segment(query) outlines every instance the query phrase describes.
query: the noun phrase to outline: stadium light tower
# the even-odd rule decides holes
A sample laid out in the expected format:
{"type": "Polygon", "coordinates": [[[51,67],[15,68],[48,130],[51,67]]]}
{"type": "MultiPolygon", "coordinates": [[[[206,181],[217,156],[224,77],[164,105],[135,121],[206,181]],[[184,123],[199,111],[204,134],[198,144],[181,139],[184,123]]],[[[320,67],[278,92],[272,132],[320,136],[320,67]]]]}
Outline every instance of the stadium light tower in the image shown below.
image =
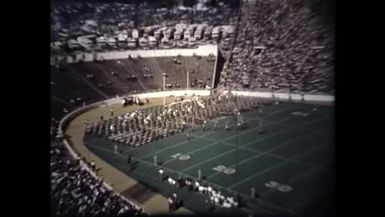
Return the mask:
{"type": "Polygon", "coordinates": [[[165,94],[166,90],[166,73],[163,73],[163,89],[164,93],[163,100],[163,104],[165,107],[166,101],[166,92],[165,94]]]}
{"type": "Polygon", "coordinates": [[[185,70],[187,71],[187,77],[186,81],[187,79],[186,90],[189,90],[189,86],[190,82],[189,79],[190,81],[189,76],[189,70],[185,70]]]}

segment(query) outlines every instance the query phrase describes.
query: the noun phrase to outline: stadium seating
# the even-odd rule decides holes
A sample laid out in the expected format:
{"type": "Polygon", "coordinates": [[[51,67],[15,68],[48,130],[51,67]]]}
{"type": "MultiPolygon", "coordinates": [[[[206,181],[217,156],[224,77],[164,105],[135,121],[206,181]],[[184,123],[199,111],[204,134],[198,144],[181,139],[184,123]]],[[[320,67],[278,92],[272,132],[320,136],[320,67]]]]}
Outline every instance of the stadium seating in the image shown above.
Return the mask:
{"type": "Polygon", "coordinates": [[[332,93],[333,89],[333,36],[330,22],[324,22],[322,14],[312,9],[318,7],[314,1],[304,0],[268,1],[256,0],[254,5],[245,4],[242,10],[242,19],[239,25],[240,30],[236,39],[236,43],[232,55],[232,60],[226,70],[227,77],[223,78],[221,84],[226,87],[255,89],[264,88],[275,90],[289,90],[293,92],[300,91],[315,93],[332,93]]]}
{"type": "Polygon", "coordinates": [[[192,8],[187,8],[180,5],[175,5],[169,4],[165,1],[153,2],[138,2],[124,3],[114,2],[102,3],[64,2],[54,1],[51,8],[51,44],[52,52],[59,54],[62,53],[71,53],[75,51],[96,51],[109,50],[132,49],[139,48],[146,49],[153,47],[171,48],[177,46],[181,43],[190,47],[215,41],[217,37],[212,38],[210,30],[209,37],[203,37],[204,30],[207,28],[213,31],[214,27],[220,28],[218,40],[222,41],[223,36],[231,37],[232,31],[227,29],[228,25],[234,25],[236,20],[236,14],[238,11],[235,4],[230,5],[222,3],[218,4],[214,7],[209,5],[203,5],[192,8]],[[182,34],[182,38],[178,39],[173,34],[178,31],[182,34]],[[192,32],[189,36],[183,33],[191,27],[192,32]],[[200,30],[201,34],[195,32],[200,24],[204,26],[200,30]],[[224,32],[221,37],[222,30],[224,32]]]}
{"type": "MultiPolygon", "coordinates": [[[[221,74],[218,89],[255,90],[305,93],[332,94],[334,90],[333,77],[334,69],[333,42],[333,28],[316,9],[318,2],[312,0],[242,1],[241,9],[220,1],[216,6],[206,5],[197,5],[191,8],[186,8],[180,5],[168,5],[162,1],[138,1],[138,3],[120,3],[114,2],[102,3],[57,1],[53,0],[51,11],[51,56],[69,56],[82,52],[92,53],[112,50],[190,48],[203,44],[217,44],[222,55],[226,60],[225,67],[221,74]],[[177,34],[181,34],[181,38],[177,39],[177,34]]],[[[163,75],[166,74],[166,90],[193,88],[202,89],[211,87],[216,56],[195,56],[185,56],[117,59],[89,62],[63,63],[51,66],[51,139],[55,138],[54,134],[62,117],[75,109],[84,105],[122,95],[163,90],[163,75]]],[[[237,113],[234,106],[235,96],[223,96],[219,94],[208,97],[192,97],[191,101],[175,104],[164,109],[159,106],[133,112],[88,124],[85,133],[105,138],[131,148],[135,148],[155,140],[183,132],[195,125],[219,115],[235,114],[238,124],[244,121],[237,113]]],[[[130,216],[143,214],[141,210],[102,185],[102,181],[81,168],[79,162],[71,158],[61,143],[53,143],[51,149],[51,190],[52,216],[130,216]]],[[[237,100],[239,110],[245,111],[262,105],[255,99],[240,96],[237,100]]],[[[224,196],[215,192],[212,203],[220,204],[217,198],[224,196]]],[[[209,186],[197,186],[208,190],[209,186]]]]}
{"type": "Polygon", "coordinates": [[[61,65],[59,68],[51,67],[51,95],[56,96],[65,101],[72,104],[77,105],[82,105],[83,101],[88,103],[105,98],[88,84],[86,82],[86,78],[81,77],[80,75],[76,73],[72,67],[68,65],[61,65]],[[70,103],[71,99],[75,101],[75,103],[70,103]]]}
{"type": "Polygon", "coordinates": [[[93,176],[79,165],[79,161],[72,159],[62,143],[53,142],[51,146],[51,203],[52,216],[117,216],[121,217],[126,216],[143,216],[145,215],[140,208],[103,186],[102,180],[93,176]]]}
{"type": "Polygon", "coordinates": [[[205,88],[206,84],[211,86],[212,79],[212,75],[214,68],[214,62],[208,61],[209,57],[161,57],[159,58],[144,58],[111,60],[107,60],[100,62],[82,62],[71,64],[63,64],[51,67],[51,99],[51,108],[52,116],[60,120],[64,107],[69,112],[75,108],[83,105],[83,103],[87,104],[119,95],[142,92],[157,91],[163,90],[163,73],[167,74],[166,82],[168,90],[173,89],[185,89],[187,84],[187,79],[186,70],[195,71],[190,73],[190,83],[196,82],[196,85],[190,85],[191,88],[205,88]],[[173,63],[175,58],[182,62],[180,64],[173,63]],[[198,80],[203,82],[198,84],[198,80]]]}

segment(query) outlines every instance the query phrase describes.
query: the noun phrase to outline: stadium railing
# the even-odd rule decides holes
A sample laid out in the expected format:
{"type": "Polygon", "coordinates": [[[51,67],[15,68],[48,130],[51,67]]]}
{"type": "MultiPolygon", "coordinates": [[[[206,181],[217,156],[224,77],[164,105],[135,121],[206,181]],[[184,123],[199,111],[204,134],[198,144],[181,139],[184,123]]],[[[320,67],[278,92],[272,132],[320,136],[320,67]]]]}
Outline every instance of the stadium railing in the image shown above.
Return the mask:
{"type": "Polygon", "coordinates": [[[201,56],[207,56],[211,53],[215,55],[219,47],[216,45],[201,45],[196,48],[165,49],[143,50],[132,50],[120,51],[98,52],[78,52],[73,55],[67,55],[63,56],[57,55],[51,55],[51,64],[58,63],[64,61],[67,63],[75,63],[81,61],[89,62],[97,60],[104,60],[125,59],[129,57],[136,58],[139,56],[144,58],[149,57],[175,57],[179,55],[184,56],[192,56],[195,54],[201,56]]]}

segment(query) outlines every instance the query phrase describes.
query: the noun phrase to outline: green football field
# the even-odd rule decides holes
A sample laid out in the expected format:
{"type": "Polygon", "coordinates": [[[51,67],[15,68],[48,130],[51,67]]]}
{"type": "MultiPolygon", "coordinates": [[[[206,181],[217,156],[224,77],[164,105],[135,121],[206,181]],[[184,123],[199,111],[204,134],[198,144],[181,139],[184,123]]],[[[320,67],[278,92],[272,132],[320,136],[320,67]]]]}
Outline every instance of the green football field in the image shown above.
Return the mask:
{"type": "Polygon", "coordinates": [[[210,121],[206,129],[199,128],[191,132],[193,139],[187,140],[186,133],[174,135],[133,149],[118,143],[120,154],[116,155],[113,150],[114,143],[102,137],[87,135],[84,139],[85,143],[89,149],[110,164],[128,175],[166,196],[176,192],[183,201],[185,206],[196,213],[208,213],[211,206],[205,203],[206,197],[197,193],[171,186],[161,179],[157,171],[159,167],[154,165],[154,156],[168,175],[176,179],[180,176],[198,179],[198,170],[201,171],[202,182],[210,185],[215,189],[221,190],[222,194],[240,197],[242,207],[229,209],[216,207],[212,212],[217,213],[250,214],[272,216],[330,216],[334,209],[334,165],[333,106],[282,102],[264,108],[261,115],[256,110],[242,113],[247,124],[247,129],[236,129],[232,127],[229,131],[224,128],[226,122],[233,127],[236,119],[232,116],[224,116],[210,121]],[[129,155],[133,156],[135,166],[131,169],[126,162],[129,155]],[[258,128],[260,118],[263,124],[263,133],[259,133],[258,128]],[[251,188],[255,188],[255,197],[251,197],[251,188]],[[214,129],[214,122],[217,122],[217,129],[214,129]]]}

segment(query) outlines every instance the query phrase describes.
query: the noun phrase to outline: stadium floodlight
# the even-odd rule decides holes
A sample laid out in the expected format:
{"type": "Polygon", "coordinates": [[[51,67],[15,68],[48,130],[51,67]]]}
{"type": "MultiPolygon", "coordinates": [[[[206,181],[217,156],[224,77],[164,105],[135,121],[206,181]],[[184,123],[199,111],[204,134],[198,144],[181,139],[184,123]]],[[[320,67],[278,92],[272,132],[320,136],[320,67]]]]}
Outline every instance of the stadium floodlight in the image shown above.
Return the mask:
{"type": "Polygon", "coordinates": [[[165,106],[166,102],[166,92],[165,94],[166,90],[166,75],[168,74],[164,73],[163,74],[163,89],[164,93],[163,100],[163,106],[165,106]]]}
{"type": "Polygon", "coordinates": [[[186,86],[186,90],[189,90],[189,84],[190,86],[189,81],[190,83],[189,74],[189,70],[185,70],[187,71],[187,80],[186,78],[187,83],[186,86]]]}

